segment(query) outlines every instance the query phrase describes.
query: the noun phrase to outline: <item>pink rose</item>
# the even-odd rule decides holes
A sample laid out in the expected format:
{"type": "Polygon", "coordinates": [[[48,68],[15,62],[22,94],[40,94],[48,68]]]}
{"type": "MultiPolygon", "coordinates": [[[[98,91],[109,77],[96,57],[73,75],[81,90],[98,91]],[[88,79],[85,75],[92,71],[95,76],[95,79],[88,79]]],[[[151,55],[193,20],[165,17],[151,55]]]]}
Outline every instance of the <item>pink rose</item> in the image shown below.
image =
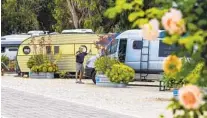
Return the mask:
{"type": "Polygon", "coordinates": [[[187,109],[195,109],[199,108],[199,107],[202,102],[202,95],[200,90],[197,86],[193,85],[188,85],[186,86],[185,86],[179,90],[179,102],[187,109]]]}
{"type": "Polygon", "coordinates": [[[182,19],[182,14],[180,10],[177,10],[172,8],[171,10],[170,8],[170,12],[167,12],[162,18],[162,25],[163,25],[165,30],[166,30],[171,34],[183,34],[181,33],[185,32],[185,28],[184,21],[182,19]]]}
{"type": "Polygon", "coordinates": [[[148,24],[144,24],[142,28],[142,34],[144,39],[149,40],[153,40],[157,39],[157,38],[159,35],[159,23],[157,19],[154,19],[150,20],[148,24]]]}

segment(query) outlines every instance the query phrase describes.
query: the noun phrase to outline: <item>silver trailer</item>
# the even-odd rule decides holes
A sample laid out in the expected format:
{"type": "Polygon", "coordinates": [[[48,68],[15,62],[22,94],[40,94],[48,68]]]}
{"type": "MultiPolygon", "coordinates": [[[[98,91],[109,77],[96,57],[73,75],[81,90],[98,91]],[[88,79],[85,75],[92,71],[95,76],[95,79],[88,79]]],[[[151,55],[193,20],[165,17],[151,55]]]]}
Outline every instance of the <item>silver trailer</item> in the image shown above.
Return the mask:
{"type": "Polygon", "coordinates": [[[11,60],[17,59],[16,58],[16,57],[19,45],[26,39],[33,36],[38,36],[47,34],[48,31],[35,30],[31,31],[27,32],[29,33],[15,34],[3,36],[1,38],[1,55],[5,55],[11,60]]]}
{"type": "MultiPolygon", "coordinates": [[[[176,47],[164,44],[162,41],[165,35],[165,31],[161,30],[158,32],[160,32],[160,36],[156,39],[152,41],[150,41],[143,39],[142,32],[143,31],[135,29],[133,30],[129,30],[125,31],[117,36],[114,41],[111,42],[107,47],[108,56],[118,59],[119,61],[124,63],[134,69],[136,73],[140,73],[140,79],[146,79],[149,73],[150,74],[159,74],[163,72],[163,67],[162,69],[163,64],[163,60],[170,54],[176,50],[176,47]]],[[[89,59],[86,65],[85,75],[91,77],[95,79],[95,72],[94,68],[95,68],[93,64],[95,61],[94,56],[93,59],[89,59]]]]}
{"type": "Polygon", "coordinates": [[[6,56],[11,60],[15,60],[16,58],[17,53],[19,45],[21,44],[21,42],[30,37],[32,36],[30,35],[23,35],[19,34],[21,35],[10,35],[2,36],[1,39],[1,55],[5,55],[6,56]]]}

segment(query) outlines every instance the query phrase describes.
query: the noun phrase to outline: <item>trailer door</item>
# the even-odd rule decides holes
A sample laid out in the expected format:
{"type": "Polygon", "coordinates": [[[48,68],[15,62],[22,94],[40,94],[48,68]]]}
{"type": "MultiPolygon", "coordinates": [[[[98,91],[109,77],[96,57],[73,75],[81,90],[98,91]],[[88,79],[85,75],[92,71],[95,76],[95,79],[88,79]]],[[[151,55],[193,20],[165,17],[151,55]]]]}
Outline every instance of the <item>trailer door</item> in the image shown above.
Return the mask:
{"type": "Polygon", "coordinates": [[[127,39],[120,39],[119,44],[118,53],[118,57],[119,61],[124,63],[126,59],[126,55],[127,45],[127,39]]]}
{"type": "Polygon", "coordinates": [[[117,59],[118,59],[118,54],[117,49],[119,41],[119,39],[114,39],[116,40],[111,41],[109,45],[107,47],[107,56],[117,59]]]}

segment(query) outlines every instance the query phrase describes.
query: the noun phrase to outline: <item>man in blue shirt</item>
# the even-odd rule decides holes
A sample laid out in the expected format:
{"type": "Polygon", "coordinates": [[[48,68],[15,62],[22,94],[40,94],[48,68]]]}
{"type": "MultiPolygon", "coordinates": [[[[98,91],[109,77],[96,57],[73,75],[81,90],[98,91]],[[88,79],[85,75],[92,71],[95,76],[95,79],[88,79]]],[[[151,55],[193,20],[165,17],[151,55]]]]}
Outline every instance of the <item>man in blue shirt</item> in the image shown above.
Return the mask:
{"type": "MultiPolygon", "coordinates": [[[[76,83],[80,83],[83,84],[82,80],[81,82],[83,75],[84,71],[84,67],[83,64],[85,56],[89,53],[83,52],[83,47],[80,47],[78,52],[76,53],[76,83]],[[78,74],[80,71],[79,79],[80,81],[77,80],[78,78],[78,74]]],[[[89,54],[91,51],[90,49],[89,54]]]]}

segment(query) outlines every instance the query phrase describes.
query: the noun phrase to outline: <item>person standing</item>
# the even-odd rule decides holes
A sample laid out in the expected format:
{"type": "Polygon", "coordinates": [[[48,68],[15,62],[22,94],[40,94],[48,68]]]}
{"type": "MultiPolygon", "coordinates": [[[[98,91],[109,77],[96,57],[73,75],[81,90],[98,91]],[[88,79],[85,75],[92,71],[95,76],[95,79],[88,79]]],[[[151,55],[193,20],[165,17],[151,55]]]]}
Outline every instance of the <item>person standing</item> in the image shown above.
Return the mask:
{"type": "MultiPolygon", "coordinates": [[[[85,56],[89,53],[85,52],[83,52],[83,47],[80,47],[78,52],[76,54],[76,83],[79,83],[84,84],[82,81],[82,79],[84,71],[84,66],[83,65],[85,56]],[[79,76],[79,82],[78,79],[78,73],[80,73],[79,76]]],[[[91,50],[88,52],[91,53],[91,50]]]]}

